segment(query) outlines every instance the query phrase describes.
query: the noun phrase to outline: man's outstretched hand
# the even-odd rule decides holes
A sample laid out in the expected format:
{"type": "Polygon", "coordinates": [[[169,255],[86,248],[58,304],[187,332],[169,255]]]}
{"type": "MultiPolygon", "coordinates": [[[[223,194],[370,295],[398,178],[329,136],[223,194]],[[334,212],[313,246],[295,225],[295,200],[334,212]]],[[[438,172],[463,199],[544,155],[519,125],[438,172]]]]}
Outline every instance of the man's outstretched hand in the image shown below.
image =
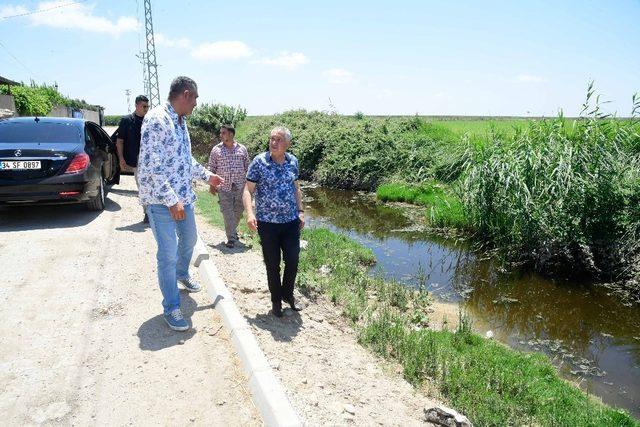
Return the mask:
{"type": "Polygon", "coordinates": [[[224,179],[218,175],[214,174],[209,178],[208,183],[212,186],[216,187],[220,185],[224,184],[224,179]]]}

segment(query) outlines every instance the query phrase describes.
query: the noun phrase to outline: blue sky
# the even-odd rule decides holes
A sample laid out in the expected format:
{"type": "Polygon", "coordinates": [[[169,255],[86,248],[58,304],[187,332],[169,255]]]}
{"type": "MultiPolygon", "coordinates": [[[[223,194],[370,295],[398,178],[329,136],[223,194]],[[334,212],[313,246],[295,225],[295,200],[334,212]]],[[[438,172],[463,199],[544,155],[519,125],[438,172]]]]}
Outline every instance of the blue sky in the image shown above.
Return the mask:
{"type": "MultiPolygon", "coordinates": [[[[171,79],[183,73],[198,81],[201,102],[219,102],[246,107],[250,114],[271,114],[294,108],[326,110],[335,109],[338,113],[460,115],[554,115],[562,108],[567,116],[578,114],[590,79],[604,99],[611,101],[605,108],[628,116],[633,92],[640,91],[640,1],[538,1],[528,2],[466,1],[444,2],[416,1],[246,1],[220,2],[152,1],[161,98],[165,99],[171,79]]],[[[72,4],[74,0],[46,1],[3,0],[0,4],[0,75],[13,80],[58,83],[61,93],[105,106],[108,115],[127,112],[125,89],[130,89],[134,95],[142,92],[142,68],[135,54],[144,46],[143,0],[88,1],[72,4]],[[20,17],[2,18],[58,6],[64,7],[20,17]]]]}

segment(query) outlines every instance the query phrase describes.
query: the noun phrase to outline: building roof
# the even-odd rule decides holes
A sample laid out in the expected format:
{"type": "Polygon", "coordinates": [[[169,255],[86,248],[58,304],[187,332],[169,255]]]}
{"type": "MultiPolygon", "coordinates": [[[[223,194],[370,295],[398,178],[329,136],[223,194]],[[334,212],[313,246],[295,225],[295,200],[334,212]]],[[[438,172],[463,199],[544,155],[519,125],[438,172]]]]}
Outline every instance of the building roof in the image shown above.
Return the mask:
{"type": "Polygon", "coordinates": [[[0,77],[0,84],[15,85],[20,85],[22,84],[5,78],[1,76],[0,77]]]}

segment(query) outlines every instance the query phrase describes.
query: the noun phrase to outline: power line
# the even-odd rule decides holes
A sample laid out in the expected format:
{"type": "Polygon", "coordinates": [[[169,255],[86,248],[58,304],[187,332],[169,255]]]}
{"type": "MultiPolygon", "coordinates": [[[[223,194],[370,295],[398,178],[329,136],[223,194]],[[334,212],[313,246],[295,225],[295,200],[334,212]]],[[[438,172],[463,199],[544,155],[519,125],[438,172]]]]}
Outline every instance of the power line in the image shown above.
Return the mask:
{"type": "Polygon", "coordinates": [[[19,64],[26,70],[29,72],[31,77],[35,76],[36,74],[28,67],[14,55],[8,49],[2,42],[0,42],[0,46],[19,64]]]}
{"type": "Polygon", "coordinates": [[[73,5],[86,2],[86,0],[80,0],[75,2],[59,5],[45,9],[39,9],[32,11],[20,14],[12,15],[8,16],[0,17],[0,19],[6,19],[26,16],[34,14],[40,13],[57,9],[73,5]]]}

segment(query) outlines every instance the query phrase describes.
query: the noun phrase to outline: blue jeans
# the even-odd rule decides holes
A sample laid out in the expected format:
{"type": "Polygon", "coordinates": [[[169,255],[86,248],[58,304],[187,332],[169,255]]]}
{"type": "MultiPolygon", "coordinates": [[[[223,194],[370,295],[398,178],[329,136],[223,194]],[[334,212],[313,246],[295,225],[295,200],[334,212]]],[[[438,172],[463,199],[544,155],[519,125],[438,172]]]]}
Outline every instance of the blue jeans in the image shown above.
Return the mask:
{"type": "Polygon", "coordinates": [[[155,204],[146,207],[150,225],[158,246],[157,255],[157,267],[159,283],[163,298],[164,315],[180,307],[180,297],[176,280],[189,278],[189,265],[197,239],[197,235],[193,205],[184,205],[185,219],[177,222],[172,218],[168,207],[163,205],[155,204]]]}

